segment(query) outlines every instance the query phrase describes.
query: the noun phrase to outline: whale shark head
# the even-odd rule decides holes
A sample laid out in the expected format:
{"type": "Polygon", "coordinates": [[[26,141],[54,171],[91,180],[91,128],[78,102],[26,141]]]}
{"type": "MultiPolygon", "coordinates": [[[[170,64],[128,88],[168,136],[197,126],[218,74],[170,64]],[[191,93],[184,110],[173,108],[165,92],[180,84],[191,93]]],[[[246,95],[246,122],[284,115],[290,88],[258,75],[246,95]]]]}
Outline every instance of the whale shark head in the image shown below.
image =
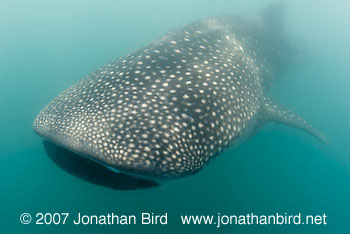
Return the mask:
{"type": "MultiPolygon", "coordinates": [[[[276,25],[267,27],[268,22],[276,24],[269,13],[270,9],[262,12],[260,16],[252,19],[232,16],[218,17],[202,20],[170,32],[157,40],[100,68],[66,90],[53,100],[39,113],[34,122],[34,131],[45,139],[45,148],[52,159],[60,166],[72,173],[93,182],[115,188],[126,189],[149,187],[196,173],[204,167],[227,147],[235,145],[247,138],[267,119],[268,113],[281,117],[273,104],[264,106],[264,92],[271,82],[269,78],[278,72],[280,58],[286,56],[283,48],[287,47],[279,33],[271,33],[276,25]]],[[[294,115],[284,116],[288,123],[293,123],[294,115]]],[[[272,11],[280,13],[281,5],[272,7],[272,11]]]]}
{"type": "Polygon", "coordinates": [[[234,71],[233,66],[245,67],[252,66],[252,61],[245,58],[245,52],[234,37],[223,32],[224,27],[213,31],[207,28],[207,21],[202,21],[188,26],[185,30],[176,30],[140,49],[102,67],[65,91],[57,97],[42,110],[34,121],[34,130],[46,140],[95,162],[114,172],[157,183],[161,183],[196,173],[205,166],[226,147],[237,139],[248,125],[248,120],[253,118],[258,109],[259,97],[262,91],[260,87],[252,88],[258,81],[255,71],[247,71],[252,78],[248,83],[241,78],[238,70],[234,71]],[[246,94],[250,97],[244,98],[241,94],[246,94]],[[231,59],[233,52],[235,60],[231,59]]]}

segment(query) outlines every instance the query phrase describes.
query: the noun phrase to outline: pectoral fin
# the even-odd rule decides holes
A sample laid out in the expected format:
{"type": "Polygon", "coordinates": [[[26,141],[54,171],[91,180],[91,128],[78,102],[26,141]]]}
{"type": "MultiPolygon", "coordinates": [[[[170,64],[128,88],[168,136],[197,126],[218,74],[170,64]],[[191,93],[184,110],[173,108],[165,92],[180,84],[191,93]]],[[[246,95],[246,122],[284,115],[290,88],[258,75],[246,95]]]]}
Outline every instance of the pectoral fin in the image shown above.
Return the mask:
{"type": "Polygon", "coordinates": [[[288,125],[305,131],[321,141],[328,146],[330,145],[330,141],[319,131],[313,127],[304,119],[294,112],[285,108],[281,105],[277,104],[268,98],[264,98],[264,105],[265,121],[272,121],[288,125]]]}

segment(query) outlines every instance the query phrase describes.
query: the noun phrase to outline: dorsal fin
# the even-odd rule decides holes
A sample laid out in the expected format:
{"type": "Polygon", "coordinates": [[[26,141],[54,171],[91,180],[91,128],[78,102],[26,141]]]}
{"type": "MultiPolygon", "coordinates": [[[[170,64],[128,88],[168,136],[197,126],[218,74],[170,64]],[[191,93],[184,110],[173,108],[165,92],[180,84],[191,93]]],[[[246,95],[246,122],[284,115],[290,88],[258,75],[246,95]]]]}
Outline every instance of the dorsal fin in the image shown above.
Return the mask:
{"type": "Polygon", "coordinates": [[[273,121],[288,125],[302,130],[312,135],[319,140],[328,146],[330,145],[330,141],[319,131],[313,127],[308,123],[304,119],[294,112],[285,108],[281,105],[277,104],[268,98],[264,98],[264,105],[265,121],[273,121]]]}
{"type": "Polygon", "coordinates": [[[272,3],[266,7],[260,12],[260,16],[269,27],[275,30],[277,30],[279,31],[283,29],[283,25],[284,17],[286,11],[287,5],[285,2],[274,2],[276,3],[272,3]]]}

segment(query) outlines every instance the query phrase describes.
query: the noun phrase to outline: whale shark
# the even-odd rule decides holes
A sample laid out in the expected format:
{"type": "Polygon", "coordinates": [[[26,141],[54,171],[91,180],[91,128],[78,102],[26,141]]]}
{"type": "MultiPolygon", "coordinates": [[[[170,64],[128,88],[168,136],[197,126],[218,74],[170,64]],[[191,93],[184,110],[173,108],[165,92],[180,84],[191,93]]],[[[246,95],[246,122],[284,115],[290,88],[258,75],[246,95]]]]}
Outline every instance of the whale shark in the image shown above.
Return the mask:
{"type": "Polygon", "coordinates": [[[167,182],[195,174],[205,167],[225,150],[241,144],[255,134],[264,123],[272,121],[295,127],[307,132],[324,143],[330,144],[326,137],[297,114],[270,99],[267,94],[271,86],[286,71],[292,60],[294,48],[286,36],[283,24],[286,7],[285,3],[273,3],[254,16],[229,15],[206,18],[173,30],[152,42],[101,67],[64,91],[47,105],[37,116],[33,125],[34,131],[43,138],[44,146],[48,154],[56,164],[73,174],[94,183],[117,189],[133,189],[154,187],[167,182]]]}

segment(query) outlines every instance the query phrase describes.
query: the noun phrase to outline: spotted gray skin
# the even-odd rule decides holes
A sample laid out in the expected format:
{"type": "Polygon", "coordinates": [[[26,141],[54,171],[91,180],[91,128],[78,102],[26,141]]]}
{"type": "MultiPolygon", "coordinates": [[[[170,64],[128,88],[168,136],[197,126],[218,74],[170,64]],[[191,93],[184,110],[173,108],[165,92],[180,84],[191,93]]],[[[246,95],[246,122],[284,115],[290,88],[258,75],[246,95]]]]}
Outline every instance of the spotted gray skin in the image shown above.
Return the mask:
{"type": "Polygon", "coordinates": [[[225,16],[204,19],[172,31],[157,40],[102,67],[65,91],[57,97],[42,110],[35,120],[34,125],[35,132],[50,141],[100,163],[113,171],[161,182],[194,174],[203,168],[226,148],[240,144],[256,132],[264,122],[271,120],[291,125],[307,131],[324,142],[327,142],[326,138],[296,114],[276,104],[266,97],[266,93],[273,82],[287,66],[291,48],[284,37],[281,22],[284,5],[277,3],[268,7],[255,17],[225,16]]]}

